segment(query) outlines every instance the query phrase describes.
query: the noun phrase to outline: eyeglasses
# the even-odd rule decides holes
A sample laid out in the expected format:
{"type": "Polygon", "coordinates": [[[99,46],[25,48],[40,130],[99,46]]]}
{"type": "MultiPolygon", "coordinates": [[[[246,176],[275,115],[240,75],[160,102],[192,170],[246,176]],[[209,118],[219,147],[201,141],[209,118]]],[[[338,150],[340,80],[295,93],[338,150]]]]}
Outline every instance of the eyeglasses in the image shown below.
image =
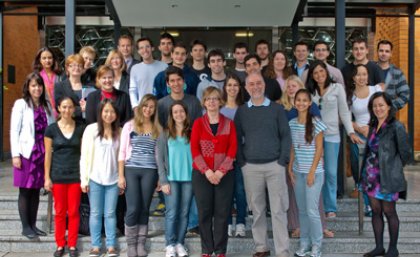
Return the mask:
{"type": "Polygon", "coordinates": [[[67,66],[72,69],[79,68],[81,68],[79,69],[83,68],[83,66],[79,64],[71,64],[67,66]]]}
{"type": "Polygon", "coordinates": [[[314,52],[325,52],[329,50],[325,48],[319,48],[314,50],[316,51],[314,52]]]}
{"type": "Polygon", "coordinates": [[[206,101],[217,101],[221,100],[217,97],[209,97],[204,100],[206,101]]]}

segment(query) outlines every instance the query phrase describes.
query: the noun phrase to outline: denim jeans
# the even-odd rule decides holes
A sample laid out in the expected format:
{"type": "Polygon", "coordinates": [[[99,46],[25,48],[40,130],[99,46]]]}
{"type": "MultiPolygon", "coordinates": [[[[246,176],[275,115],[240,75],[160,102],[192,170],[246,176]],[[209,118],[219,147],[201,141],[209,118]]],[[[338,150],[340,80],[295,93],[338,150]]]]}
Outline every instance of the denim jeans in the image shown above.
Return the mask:
{"type": "Polygon", "coordinates": [[[300,231],[300,242],[301,246],[308,247],[314,245],[321,247],[323,235],[322,223],[320,218],[319,207],[320,194],[324,180],[324,173],[319,173],[315,174],[315,179],[314,183],[310,188],[307,184],[307,174],[305,173],[295,172],[295,191],[296,201],[298,208],[299,213],[300,231]]]}
{"type": "MultiPolygon", "coordinates": [[[[355,144],[350,141],[350,159],[352,175],[356,185],[361,181],[358,181],[361,167],[361,161],[363,157],[364,151],[366,146],[367,138],[365,137],[361,134],[357,133],[357,135],[366,143],[363,145],[355,144]]],[[[363,198],[365,206],[369,206],[369,200],[367,195],[364,191],[363,194],[363,198]]]]}
{"type": "Polygon", "coordinates": [[[90,211],[89,226],[91,235],[92,247],[95,248],[101,248],[102,217],[104,218],[106,238],[106,247],[108,248],[116,246],[116,208],[119,192],[118,188],[117,183],[112,185],[107,186],[101,185],[90,180],[89,185],[89,192],[88,192],[90,204],[90,211]]]}
{"type": "Polygon", "coordinates": [[[328,142],[324,140],[324,159],[325,177],[325,181],[322,193],[323,195],[324,209],[326,213],[331,212],[337,212],[337,171],[338,159],[340,143],[332,142],[328,142]]]}
{"type": "Polygon", "coordinates": [[[188,223],[188,216],[191,204],[192,196],[192,185],[191,181],[187,182],[169,181],[170,189],[170,194],[165,196],[166,211],[165,212],[165,235],[166,245],[175,245],[178,243],[184,245],[184,241],[188,223]]]}
{"type": "MultiPolygon", "coordinates": [[[[236,224],[245,224],[245,220],[247,213],[247,204],[244,183],[242,171],[239,165],[235,162],[234,163],[234,169],[233,171],[235,174],[234,195],[232,203],[232,207],[236,202],[237,217],[236,215],[236,224]]],[[[232,225],[232,215],[230,215],[228,219],[228,223],[232,225]]]]}
{"type": "Polygon", "coordinates": [[[198,221],[198,211],[196,202],[194,194],[193,195],[191,202],[189,213],[188,221],[188,225],[187,229],[191,229],[195,228],[199,226],[198,221]]]}

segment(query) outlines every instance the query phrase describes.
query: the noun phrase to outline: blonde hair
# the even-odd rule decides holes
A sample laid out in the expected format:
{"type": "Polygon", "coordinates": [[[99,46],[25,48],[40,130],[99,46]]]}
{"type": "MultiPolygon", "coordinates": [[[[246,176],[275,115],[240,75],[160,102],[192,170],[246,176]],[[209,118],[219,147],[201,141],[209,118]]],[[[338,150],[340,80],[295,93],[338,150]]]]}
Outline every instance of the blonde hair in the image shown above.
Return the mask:
{"type": "Polygon", "coordinates": [[[214,86],[209,86],[204,90],[203,95],[201,101],[202,106],[206,109],[205,105],[204,104],[208,97],[215,92],[216,92],[217,96],[219,99],[219,108],[223,107],[224,105],[224,101],[222,95],[223,95],[221,90],[218,88],[214,86]]]}
{"type": "Polygon", "coordinates": [[[146,106],[147,102],[151,101],[155,104],[155,108],[154,112],[151,117],[152,129],[152,138],[155,139],[158,137],[161,130],[158,122],[157,115],[157,99],[154,95],[150,94],[145,94],[147,95],[144,95],[139,104],[135,109],[134,112],[134,130],[138,133],[145,133],[143,124],[144,126],[145,119],[143,113],[142,108],[146,106]]]}
{"type": "Polygon", "coordinates": [[[105,62],[105,65],[107,65],[111,66],[111,60],[116,56],[118,56],[121,60],[122,65],[121,66],[119,70],[122,72],[126,70],[126,64],[123,56],[122,53],[117,50],[111,50],[108,55],[105,62]]]}
{"type": "Polygon", "coordinates": [[[83,56],[83,54],[87,53],[88,54],[93,55],[93,58],[96,58],[96,50],[91,46],[85,46],[81,48],[79,52],[80,55],[83,56]]]}
{"type": "Polygon", "coordinates": [[[303,83],[301,79],[296,75],[291,75],[286,79],[285,84],[285,90],[282,95],[281,99],[278,100],[278,103],[282,104],[285,110],[289,111],[293,108],[293,104],[290,101],[290,99],[287,93],[287,86],[290,81],[294,81],[295,82],[299,85],[300,89],[305,88],[303,83]]]}

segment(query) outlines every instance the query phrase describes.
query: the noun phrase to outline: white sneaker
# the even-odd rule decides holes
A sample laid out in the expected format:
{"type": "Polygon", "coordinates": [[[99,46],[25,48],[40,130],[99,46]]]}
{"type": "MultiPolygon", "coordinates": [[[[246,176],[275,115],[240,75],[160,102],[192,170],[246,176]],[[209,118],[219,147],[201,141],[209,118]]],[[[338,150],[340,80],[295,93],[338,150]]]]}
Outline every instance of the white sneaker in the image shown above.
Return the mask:
{"type": "Polygon", "coordinates": [[[175,249],[176,253],[178,256],[179,257],[186,257],[188,256],[188,252],[187,250],[182,244],[178,243],[177,245],[176,243],[175,249]]]}
{"type": "Polygon", "coordinates": [[[310,257],[321,257],[321,248],[317,245],[313,245],[311,250],[310,257]]]}
{"type": "Polygon", "coordinates": [[[228,225],[228,236],[231,237],[233,236],[233,232],[234,228],[233,225],[228,225]]]}
{"type": "Polygon", "coordinates": [[[172,245],[168,245],[166,248],[166,252],[165,257],[176,257],[176,251],[174,246],[172,245]]]}
{"type": "Polygon", "coordinates": [[[309,254],[311,253],[311,248],[306,246],[302,246],[302,244],[299,249],[295,252],[294,256],[300,257],[304,257],[309,254]]]}
{"type": "Polygon", "coordinates": [[[237,224],[236,227],[235,237],[245,237],[246,235],[245,225],[243,224],[237,224]]]}

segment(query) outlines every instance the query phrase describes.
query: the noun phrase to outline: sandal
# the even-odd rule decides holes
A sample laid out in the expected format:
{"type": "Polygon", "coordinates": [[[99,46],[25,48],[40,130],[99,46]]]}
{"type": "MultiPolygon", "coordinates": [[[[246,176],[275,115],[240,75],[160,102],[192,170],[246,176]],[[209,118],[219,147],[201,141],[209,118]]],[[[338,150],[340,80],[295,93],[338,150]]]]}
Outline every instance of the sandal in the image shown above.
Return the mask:
{"type": "Polygon", "coordinates": [[[300,236],[300,229],[298,228],[293,230],[292,229],[291,236],[293,238],[299,238],[300,236]]]}
{"type": "Polygon", "coordinates": [[[333,231],[328,229],[324,229],[323,232],[324,238],[334,238],[335,235],[333,231]]]}

